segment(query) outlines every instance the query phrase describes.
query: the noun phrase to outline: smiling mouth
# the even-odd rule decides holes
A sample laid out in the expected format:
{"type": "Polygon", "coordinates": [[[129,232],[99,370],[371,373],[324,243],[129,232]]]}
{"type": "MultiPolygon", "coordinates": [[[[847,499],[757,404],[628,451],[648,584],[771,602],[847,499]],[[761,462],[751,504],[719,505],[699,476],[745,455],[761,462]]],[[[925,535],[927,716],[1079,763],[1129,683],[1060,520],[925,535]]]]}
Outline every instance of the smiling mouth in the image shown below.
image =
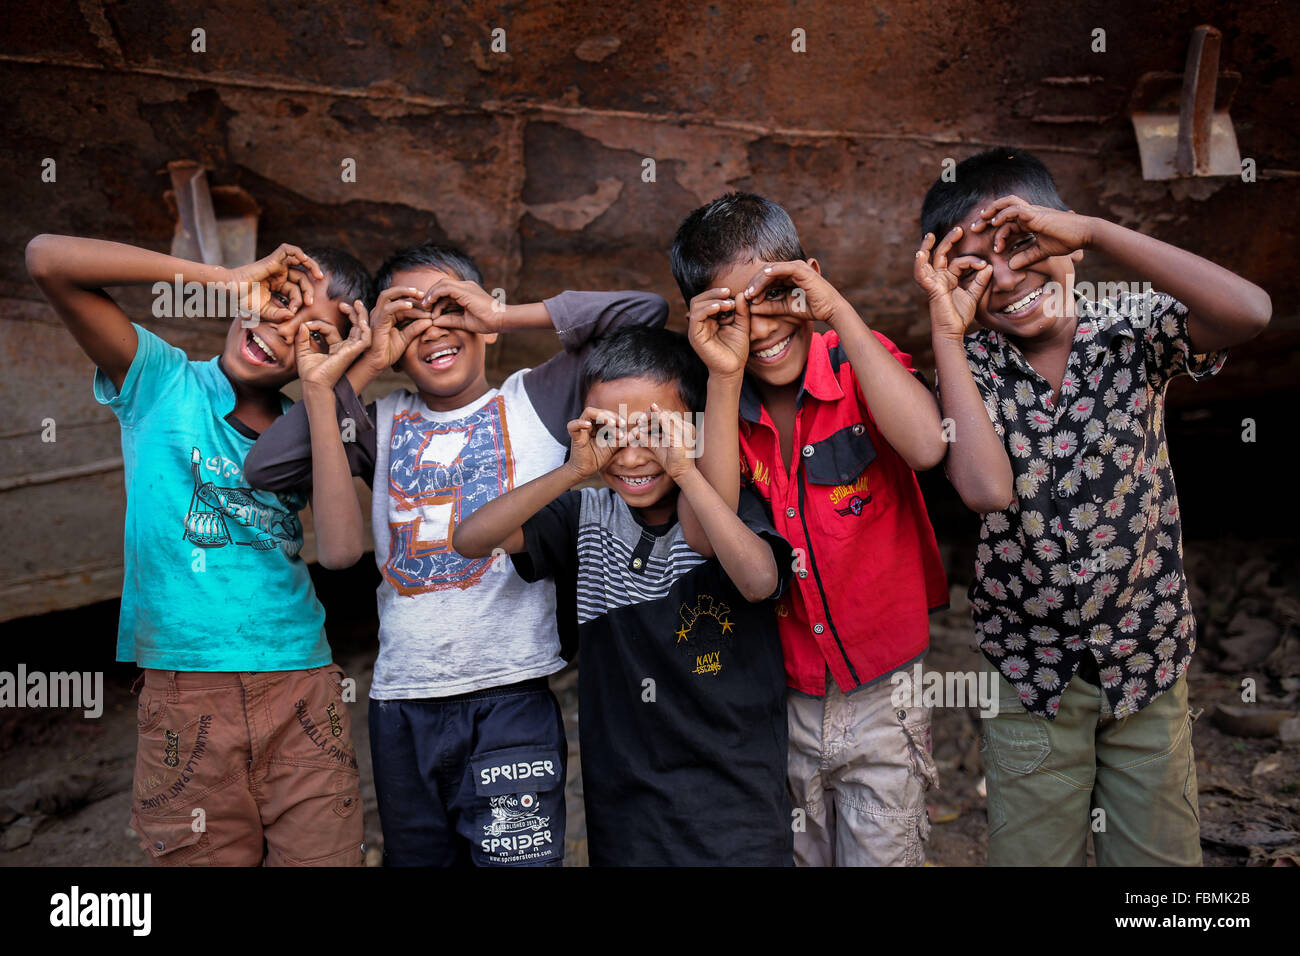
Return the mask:
{"type": "Polygon", "coordinates": [[[772,362],[780,358],[787,350],[795,334],[791,333],[790,335],[768,348],[758,351],[752,353],[754,357],[763,362],[772,362]]]}
{"type": "Polygon", "coordinates": [[[246,334],[241,349],[242,354],[252,364],[263,366],[278,366],[279,361],[274,352],[258,335],[250,330],[246,334]]]}
{"type": "Polygon", "coordinates": [[[655,484],[660,477],[660,474],[637,476],[617,475],[612,475],[633,490],[637,492],[643,492],[655,484]]]}
{"type": "Polygon", "coordinates": [[[1043,294],[1044,290],[1040,287],[1017,301],[1000,310],[1000,314],[1011,316],[1028,310],[1043,294]]]}
{"type": "Polygon", "coordinates": [[[460,347],[450,346],[432,352],[421,361],[437,370],[446,369],[454,363],[460,351],[460,347]]]}

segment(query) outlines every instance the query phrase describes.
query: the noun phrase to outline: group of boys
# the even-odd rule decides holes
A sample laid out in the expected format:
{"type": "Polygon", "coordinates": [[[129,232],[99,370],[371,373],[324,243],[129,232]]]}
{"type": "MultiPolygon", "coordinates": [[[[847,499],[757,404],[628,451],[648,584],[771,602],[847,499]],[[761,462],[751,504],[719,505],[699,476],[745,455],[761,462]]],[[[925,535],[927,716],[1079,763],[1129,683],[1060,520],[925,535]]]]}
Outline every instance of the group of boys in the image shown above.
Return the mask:
{"type": "Polygon", "coordinates": [[[342,672],[332,663],[321,608],[302,558],[299,511],[311,502],[321,565],[347,568],[367,550],[354,476],[369,484],[381,642],[370,691],[370,746],[387,865],[559,865],[564,859],[567,749],[560,707],[547,682],[580,648],[579,725],[589,856],[594,865],[921,865],[928,835],[927,793],[937,785],[928,706],[897,706],[890,677],[924,659],[930,612],[948,602],[945,574],[915,473],[942,463],[963,502],[983,517],[970,598],[983,661],[1000,691],[998,714],[984,722],[991,864],[1081,864],[1097,807],[1109,825],[1093,836],[1098,863],[1198,864],[1200,854],[1185,671],[1196,643],[1162,409],[1170,380],[1215,374],[1227,347],[1259,334],[1272,310],[1262,289],[1192,254],[1064,206],[1048,171],[1029,154],[1001,148],[969,157],[925,196],[914,276],[928,297],[939,391],[826,280],[782,207],[755,194],[728,193],[689,214],[674,236],[669,264],[688,308],[687,336],[665,330],[668,303],[647,292],[565,292],[539,303],[505,305],[484,291],[478,266],[457,248],[427,243],[391,255],[376,278],[339,250],[286,247],[234,271],[103,241],[43,235],[28,244],[28,270],[96,367],[95,396],[120,418],[127,494],[124,585],[117,657],[144,668],[131,822],[157,864],[361,865],[363,859],[360,781],[342,672]],[[129,319],[103,287],[171,282],[176,277],[240,290],[222,355],[197,363],[129,319]],[[501,332],[553,327],[561,352],[490,387],[484,351],[501,332]],[[1163,290],[1096,302],[1072,295],[1075,263],[1092,248],[1163,290]],[[358,395],[393,366],[411,385],[365,405],[358,395]],[[279,390],[297,376],[304,399],[292,406],[279,390]]]}

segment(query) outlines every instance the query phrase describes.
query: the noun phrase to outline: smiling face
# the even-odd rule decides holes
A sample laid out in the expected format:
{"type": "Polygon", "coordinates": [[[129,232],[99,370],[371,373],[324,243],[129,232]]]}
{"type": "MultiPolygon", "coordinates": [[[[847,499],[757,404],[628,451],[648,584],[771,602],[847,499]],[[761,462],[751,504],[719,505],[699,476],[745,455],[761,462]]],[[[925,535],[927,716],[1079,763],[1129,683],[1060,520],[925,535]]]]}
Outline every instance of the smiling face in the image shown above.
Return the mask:
{"type": "MultiPolygon", "coordinates": [[[[250,328],[245,328],[246,319],[236,318],[228,330],[222,355],[222,367],[232,382],[247,389],[277,391],[297,376],[295,340],[298,328],[306,322],[317,320],[330,321],[345,337],[349,328],[347,316],[340,309],[341,300],[328,298],[330,278],[327,273],[323,280],[312,279],[313,305],[301,308],[289,319],[274,321],[261,319],[250,328]]],[[[323,339],[317,334],[315,345],[318,351],[326,351],[323,339]]],[[[287,306],[288,298],[277,293],[276,303],[287,306]]]]}
{"type": "MultiPolygon", "coordinates": [[[[630,507],[641,510],[645,520],[652,524],[664,523],[670,517],[674,506],[677,487],[649,448],[629,445],[618,449],[601,474],[607,485],[616,491],[630,507]]],[[[650,378],[639,377],[618,379],[594,383],[587,392],[586,405],[623,415],[630,423],[642,413],[651,414],[651,404],[657,403],[662,412],[690,415],[679,394],[677,381],[660,382],[650,378]]]]}
{"type": "MultiPolygon", "coordinates": [[[[813,330],[812,323],[795,310],[794,285],[777,282],[766,288],[758,300],[751,303],[750,352],[745,370],[767,385],[778,387],[789,385],[799,380],[806,365],[813,330]]],[[[770,262],[756,258],[724,267],[713,279],[710,287],[726,287],[735,295],[741,293],[770,262]]],[[[808,259],[811,268],[820,273],[820,267],[815,259],[808,259]]]]}
{"type": "MultiPolygon", "coordinates": [[[[465,406],[488,391],[486,375],[486,346],[496,341],[496,334],[481,334],[455,329],[448,329],[431,326],[408,346],[397,366],[412,380],[426,405],[433,410],[442,411],[452,410],[465,406]]],[[[389,285],[427,290],[442,277],[463,278],[430,266],[394,272],[389,285]]],[[[460,309],[455,303],[434,303],[434,314],[460,309]]]]}
{"type": "MultiPolygon", "coordinates": [[[[1065,291],[1073,288],[1074,262],[1071,256],[1053,256],[1018,270],[1011,270],[1008,263],[1017,253],[1033,247],[1033,235],[1013,230],[1005,238],[1004,248],[999,252],[992,251],[996,229],[988,227],[978,233],[970,233],[969,227],[981,207],[994,200],[986,198],[967,211],[958,223],[963,226],[963,234],[948,256],[949,262],[963,255],[976,255],[993,266],[993,275],[986,293],[977,308],[977,320],[985,327],[1006,335],[1022,346],[1043,344],[1067,334],[1072,335],[1075,313],[1073,296],[1065,291]],[[1046,288],[1049,283],[1058,283],[1059,289],[1054,294],[1046,288]]],[[[975,275],[973,271],[967,273],[963,285],[968,285],[975,275]]]]}

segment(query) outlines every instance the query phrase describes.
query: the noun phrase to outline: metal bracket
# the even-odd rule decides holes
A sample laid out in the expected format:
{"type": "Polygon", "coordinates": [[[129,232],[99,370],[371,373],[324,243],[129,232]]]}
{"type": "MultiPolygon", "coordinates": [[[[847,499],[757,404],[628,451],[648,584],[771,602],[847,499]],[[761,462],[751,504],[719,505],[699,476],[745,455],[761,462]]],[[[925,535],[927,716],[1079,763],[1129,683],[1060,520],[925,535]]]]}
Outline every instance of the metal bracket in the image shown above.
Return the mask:
{"type": "Polygon", "coordinates": [[[1128,107],[1139,147],[1144,180],[1165,180],[1183,177],[1241,175],[1241,159],[1234,128],[1228,110],[1241,74],[1218,72],[1222,33],[1212,26],[1200,25],[1193,30],[1183,74],[1149,73],[1142,75],[1128,107]]]}
{"type": "Polygon", "coordinates": [[[255,260],[258,217],[261,210],[252,196],[239,187],[208,187],[205,168],[195,161],[181,160],[168,163],[167,168],[173,188],[164,194],[176,220],[171,249],[171,255],[207,264],[235,266],[255,260]]]}

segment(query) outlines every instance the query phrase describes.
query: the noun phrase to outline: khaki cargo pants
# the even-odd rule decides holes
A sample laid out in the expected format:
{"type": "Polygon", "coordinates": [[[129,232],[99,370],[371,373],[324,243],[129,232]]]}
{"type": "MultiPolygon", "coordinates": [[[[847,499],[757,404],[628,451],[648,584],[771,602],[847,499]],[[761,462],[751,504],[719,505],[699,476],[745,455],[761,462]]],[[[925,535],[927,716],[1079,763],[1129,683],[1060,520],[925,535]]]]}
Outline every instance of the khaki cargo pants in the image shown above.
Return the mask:
{"type": "Polygon", "coordinates": [[[798,866],[919,866],[925,863],[925,847],[930,831],[925,794],[938,783],[932,752],[930,707],[896,707],[890,702],[895,685],[886,678],[844,695],[827,672],[825,697],[817,698],[792,692],[788,693],[788,784],[794,810],[794,858],[798,866]]]}
{"type": "Polygon", "coordinates": [[[146,670],[138,705],[138,745],[131,822],[151,863],[158,865],[278,865],[361,866],[363,827],[358,771],[347,704],[342,699],[343,672],[333,664],[307,670],[253,673],[211,673],[146,670]]]}
{"type": "MultiPolygon", "coordinates": [[[[998,674],[999,714],[984,720],[981,746],[987,781],[990,865],[1077,866],[1085,864],[1087,836],[1092,831],[1097,863],[1102,866],[1197,866],[1201,864],[1197,787],[1185,675],[1153,702],[1125,719],[1115,720],[1100,688],[1075,675],[1062,695],[1057,717],[1053,722],[1026,712],[1014,688],[998,674]]],[[[997,674],[986,659],[982,669],[997,674]]]]}

